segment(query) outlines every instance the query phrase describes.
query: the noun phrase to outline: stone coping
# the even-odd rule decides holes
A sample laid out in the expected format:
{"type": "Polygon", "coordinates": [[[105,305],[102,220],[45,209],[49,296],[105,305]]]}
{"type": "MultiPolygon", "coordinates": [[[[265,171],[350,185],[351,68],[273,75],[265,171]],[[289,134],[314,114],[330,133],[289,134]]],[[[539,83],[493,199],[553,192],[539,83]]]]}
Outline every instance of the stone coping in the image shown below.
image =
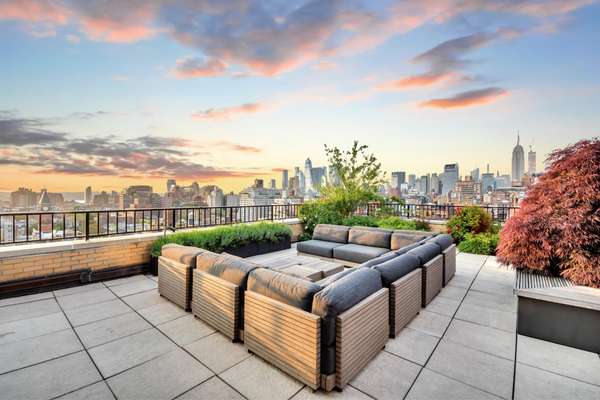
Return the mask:
{"type": "MultiPolygon", "coordinates": [[[[117,244],[125,244],[139,242],[147,242],[163,236],[165,232],[161,231],[159,232],[144,232],[118,235],[94,238],[87,241],[83,239],[57,240],[49,242],[32,243],[13,245],[0,245],[0,259],[52,253],[75,250],[102,247],[117,244]]],[[[220,225],[219,226],[188,228],[190,229],[180,229],[174,232],[167,230],[166,233],[168,235],[183,232],[214,228],[231,225],[220,225]]],[[[299,224],[300,220],[295,218],[272,222],[278,222],[291,225],[299,224]]],[[[259,223],[264,221],[255,221],[259,223]]]]}

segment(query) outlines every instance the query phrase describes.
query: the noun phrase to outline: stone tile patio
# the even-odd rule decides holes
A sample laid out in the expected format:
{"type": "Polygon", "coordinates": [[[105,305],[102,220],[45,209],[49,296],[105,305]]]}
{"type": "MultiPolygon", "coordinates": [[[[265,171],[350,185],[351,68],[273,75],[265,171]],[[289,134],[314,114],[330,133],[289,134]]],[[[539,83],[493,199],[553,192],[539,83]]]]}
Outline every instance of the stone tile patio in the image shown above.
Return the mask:
{"type": "Polygon", "coordinates": [[[413,320],[343,392],[315,392],[249,353],[241,344],[233,344],[218,332],[159,296],[155,277],[141,275],[46,293],[0,300],[0,399],[239,399],[440,399],[600,399],[600,355],[516,335],[516,299],[512,294],[513,272],[498,266],[495,258],[466,254],[457,254],[457,275],[434,301],[413,320]]]}

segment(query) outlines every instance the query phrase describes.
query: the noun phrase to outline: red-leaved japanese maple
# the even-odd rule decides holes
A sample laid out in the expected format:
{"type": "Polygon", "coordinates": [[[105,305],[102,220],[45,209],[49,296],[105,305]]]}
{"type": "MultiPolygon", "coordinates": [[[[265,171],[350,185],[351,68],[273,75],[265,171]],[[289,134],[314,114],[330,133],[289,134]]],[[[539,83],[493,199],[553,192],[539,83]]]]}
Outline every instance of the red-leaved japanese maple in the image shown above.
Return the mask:
{"type": "Polygon", "coordinates": [[[509,264],[518,269],[544,270],[571,280],[577,284],[600,288],[600,140],[595,138],[590,140],[582,140],[563,149],[553,151],[547,161],[551,165],[535,185],[530,188],[517,213],[508,220],[501,232],[497,253],[498,260],[505,264],[509,264]]]}

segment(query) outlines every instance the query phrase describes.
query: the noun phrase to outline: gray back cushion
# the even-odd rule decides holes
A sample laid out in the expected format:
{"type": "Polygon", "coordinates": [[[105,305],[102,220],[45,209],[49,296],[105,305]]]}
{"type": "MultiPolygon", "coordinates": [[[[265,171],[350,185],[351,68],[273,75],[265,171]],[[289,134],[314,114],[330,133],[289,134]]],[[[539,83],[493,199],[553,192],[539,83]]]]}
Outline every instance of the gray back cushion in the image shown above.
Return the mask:
{"type": "Polygon", "coordinates": [[[422,233],[423,232],[403,232],[397,231],[392,234],[391,239],[391,249],[396,250],[406,246],[424,239],[430,236],[422,233]]]}
{"type": "Polygon", "coordinates": [[[318,240],[341,243],[348,243],[348,236],[350,228],[346,226],[323,224],[318,224],[315,228],[313,232],[313,239],[318,240]]]}
{"type": "Polygon", "coordinates": [[[321,344],[321,373],[329,375],[335,372],[336,348],[336,317],[352,307],[381,288],[381,279],[379,273],[374,270],[366,268],[358,268],[353,272],[343,277],[325,288],[320,292],[316,294],[313,303],[312,312],[322,317],[321,344]]]}
{"type": "Polygon", "coordinates": [[[357,304],[361,301],[382,288],[381,279],[379,272],[366,268],[358,268],[356,271],[345,276],[328,286],[315,295],[312,306],[312,313],[323,317],[323,339],[327,344],[331,344],[335,342],[335,320],[337,316],[357,304]]]}
{"type": "Polygon", "coordinates": [[[390,248],[391,231],[382,229],[362,227],[351,227],[349,234],[348,243],[383,248],[390,248]]]}
{"type": "Polygon", "coordinates": [[[346,268],[346,269],[316,282],[318,284],[323,288],[330,285],[340,279],[351,273],[355,272],[359,269],[357,268],[346,268]]]}
{"type": "Polygon", "coordinates": [[[301,309],[305,311],[310,311],[311,309],[314,295],[321,290],[321,286],[315,283],[291,276],[272,270],[259,268],[252,271],[249,276],[248,283],[248,290],[301,309]]]}
{"type": "Polygon", "coordinates": [[[419,259],[410,254],[405,254],[375,266],[372,268],[380,272],[383,286],[389,288],[392,283],[419,267],[420,263],[419,259]]]}
{"type": "Polygon", "coordinates": [[[454,241],[453,240],[452,236],[448,234],[442,234],[434,237],[428,240],[427,242],[437,244],[442,252],[452,245],[454,241]]]}
{"type": "Polygon", "coordinates": [[[425,242],[420,241],[403,247],[397,250],[395,250],[396,255],[401,255],[405,254],[410,251],[422,245],[425,242]]]}
{"type": "Polygon", "coordinates": [[[242,258],[227,254],[221,254],[212,253],[208,254],[202,254],[197,259],[197,269],[227,281],[241,287],[243,289],[245,288],[249,273],[259,267],[259,266],[242,258]]]}
{"type": "Polygon", "coordinates": [[[177,244],[173,243],[169,243],[164,245],[161,250],[161,254],[162,256],[193,268],[196,266],[196,257],[200,254],[206,252],[206,250],[196,247],[188,246],[184,246],[177,244]]]}
{"type": "Polygon", "coordinates": [[[398,254],[394,251],[390,251],[388,252],[383,254],[377,257],[367,261],[359,265],[361,266],[358,267],[365,267],[369,268],[382,263],[386,261],[390,260],[398,256],[398,254]]]}
{"type": "Polygon", "coordinates": [[[433,243],[424,243],[416,248],[409,251],[407,253],[419,259],[421,266],[425,264],[441,253],[439,246],[433,243]]]}

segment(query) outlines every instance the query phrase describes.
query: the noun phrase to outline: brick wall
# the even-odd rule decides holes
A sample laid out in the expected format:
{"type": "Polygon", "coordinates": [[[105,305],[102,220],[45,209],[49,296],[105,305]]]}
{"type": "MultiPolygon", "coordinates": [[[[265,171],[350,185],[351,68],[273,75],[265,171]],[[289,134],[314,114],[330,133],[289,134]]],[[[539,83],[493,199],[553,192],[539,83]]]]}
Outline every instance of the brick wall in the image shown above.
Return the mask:
{"type": "Polygon", "coordinates": [[[6,256],[0,259],[0,282],[8,281],[16,279],[37,277],[55,273],[67,272],[72,270],[85,269],[99,270],[105,268],[134,266],[148,263],[150,258],[150,249],[155,237],[133,240],[126,237],[110,241],[73,243],[70,249],[65,249],[60,246],[46,248],[46,252],[39,254],[6,256]]]}
{"type": "MultiPolygon", "coordinates": [[[[61,273],[81,269],[99,270],[108,268],[137,266],[148,263],[150,259],[150,252],[152,244],[163,233],[149,233],[98,239],[87,241],[57,241],[57,242],[0,247],[0,283],[17,279],[38,277],[56,273],[61,273]]],[[[297,241],[297,237],[303,232],[303,226],[296,220],[286,221],[292,229],[292,241],[297,241]]]]}

